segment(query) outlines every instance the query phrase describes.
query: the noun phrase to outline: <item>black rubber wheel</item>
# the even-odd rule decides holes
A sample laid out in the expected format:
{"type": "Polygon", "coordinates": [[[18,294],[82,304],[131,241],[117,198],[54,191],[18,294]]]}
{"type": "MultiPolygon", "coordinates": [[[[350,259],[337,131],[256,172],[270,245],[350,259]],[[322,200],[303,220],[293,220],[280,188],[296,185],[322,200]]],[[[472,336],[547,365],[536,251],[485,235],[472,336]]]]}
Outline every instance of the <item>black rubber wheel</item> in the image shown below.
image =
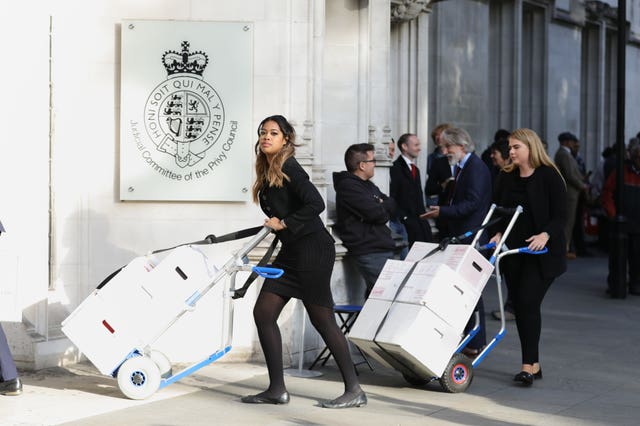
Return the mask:
{"type": "Polygon", "coordinates": [[[414,386],[424,386],[429,383],[434,379],[430,378],[427,379],[404,373],[402,373],[403,376],[406,381],[410,384],[414,386]]]}
{"type": "Polygon", "coordinates": [[[439,381],[442,387],[446,392],[453,393],[457,393],[464,392],[470,385],[473,379],[473,373],[472,360],[466,356],[460,353],[456,353],[452,357],[439,381]]]}

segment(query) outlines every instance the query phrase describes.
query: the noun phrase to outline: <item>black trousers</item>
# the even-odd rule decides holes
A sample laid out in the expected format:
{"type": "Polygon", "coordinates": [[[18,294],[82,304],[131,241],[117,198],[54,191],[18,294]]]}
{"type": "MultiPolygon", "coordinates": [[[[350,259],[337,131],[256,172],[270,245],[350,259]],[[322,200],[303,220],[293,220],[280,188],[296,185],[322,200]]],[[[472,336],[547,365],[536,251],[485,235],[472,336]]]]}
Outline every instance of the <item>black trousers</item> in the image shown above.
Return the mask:
{"type": "MultiPolygon", "coordinates": [[[[640,291],[640,234],[636,233],[628,233],[627,236],[625,248],[627,258],[628,276],[628,281],[629,287],[640,291]]],[[[611,288],[613,283],[617,282],[617,272],[615,254],[613,248],[616,243],[614,230],[610,235],[609,267],[608,282],[609,288],[611,288]]],[[[614,229],[613,224],[610,228],[614,229]]]]}
{"type": "Polygon", "coordinates": [[[513,255],[507,257],[502,261],[501,270],[504,274],[509,293],[512,300],[515,313],[517,328],[520,340],[523,364],[533,364],[539,361],[539,344],[541,332],[541,303],[554,278],[543,278],[540,264],[535,255],[513,255]]]}

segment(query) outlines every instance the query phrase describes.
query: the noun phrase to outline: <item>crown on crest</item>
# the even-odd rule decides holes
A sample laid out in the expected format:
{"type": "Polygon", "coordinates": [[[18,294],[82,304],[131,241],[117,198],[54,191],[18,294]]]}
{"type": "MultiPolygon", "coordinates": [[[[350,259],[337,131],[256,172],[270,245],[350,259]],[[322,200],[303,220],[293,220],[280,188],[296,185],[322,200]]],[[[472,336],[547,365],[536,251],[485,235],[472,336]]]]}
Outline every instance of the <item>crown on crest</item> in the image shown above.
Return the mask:
{"type": "Polygon", "coordinates": [[[201,76],[208,63],[208,56],[203,52],[199,51],[193,52],[189,52],[190,43],[187,41],[182,41],[182,52],[170,51],[165,52],[162,58],[163,65],[166,69],[169,76],[176,74],[186,73],[201,76]]]}

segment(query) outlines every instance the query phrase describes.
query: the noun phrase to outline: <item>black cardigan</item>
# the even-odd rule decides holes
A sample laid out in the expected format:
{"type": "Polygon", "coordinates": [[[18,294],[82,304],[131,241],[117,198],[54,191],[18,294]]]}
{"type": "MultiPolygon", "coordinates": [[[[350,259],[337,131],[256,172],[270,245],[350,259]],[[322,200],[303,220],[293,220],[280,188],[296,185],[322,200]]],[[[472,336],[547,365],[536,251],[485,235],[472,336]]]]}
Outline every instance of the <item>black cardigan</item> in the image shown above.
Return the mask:
{"type": "Polygon", "coordinates": [[[290,157],[283,164],[282,170],[290,179],[285,179],[282,188],[265,186],[259,192],[260,207],[268,217],[276,217],[285,221],[286,228],[276,233],[283,243],[293,241],[305,235],[326,229],[319,215],[325,208],[324,202],[319,192],[310,180],[308,175],[294,157],[290,157]]]}
{"type": "MultiPolygon", "coordinates": [[[[531,211],[526,213],[531,215],[535,234],[547,232],[550,237],[547,245],[548,253],[536,256],[540,261],[542,277],[547,278],[555,278],[566,271],[566,241],[564,233],[564,229],[567,218],[567,195],[565,182],[556,170],[552,167],[544,165],[536,168],[527,185],[527,195],[531,211]]],[[[513,187],[519,176],[519,169],[515,168],[511,173],[500,172],[494,185],[494,203],[502,207],[515,207],[511,195],[513,187]]],[[[506,226],[506,220],[492,231],[503,231],[506,226]]]]}

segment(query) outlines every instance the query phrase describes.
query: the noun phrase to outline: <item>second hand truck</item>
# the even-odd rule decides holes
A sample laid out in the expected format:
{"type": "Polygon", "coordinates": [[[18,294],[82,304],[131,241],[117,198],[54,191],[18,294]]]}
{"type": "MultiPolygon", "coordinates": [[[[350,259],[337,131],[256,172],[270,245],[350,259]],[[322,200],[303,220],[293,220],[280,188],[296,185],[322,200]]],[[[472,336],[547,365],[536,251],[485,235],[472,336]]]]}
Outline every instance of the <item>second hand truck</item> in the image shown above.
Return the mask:
{"type": "Polygon", "coordinates": [[[492,205],[481,226],[458,237],[443,240],[440,244],[415,242],[405,261],[388,260],[348,336],[363,352],[383,365],[398,370],[411,385],[424,385],[437,378],[445,391],[453,393],[464,392],[472,382],[474,370],[506,334],[499,266],[501,258],[518,253],[527,254],[546,254],[547,248],[534,252],[525,247],[511,250],[503,250],[504,243],[522,211],[520,205],[515,209],[503,209],[492,205]],[[480,330],[479,315],[475,313],[475,327],[465,336],[462,332],[470,318],[486,283],[494,270],[494,265],[502,320],[500,330],[486,347],[473,360],[460,352],[480,330]],[[513,215],[499,243],[476,248],[482,232],[495,221],[489,222],[495,210],[513,215]],[[471,245],[453,244],[475,234],[471,245]],[[488,261],[478,250],[495,249],[488,261]]]}

